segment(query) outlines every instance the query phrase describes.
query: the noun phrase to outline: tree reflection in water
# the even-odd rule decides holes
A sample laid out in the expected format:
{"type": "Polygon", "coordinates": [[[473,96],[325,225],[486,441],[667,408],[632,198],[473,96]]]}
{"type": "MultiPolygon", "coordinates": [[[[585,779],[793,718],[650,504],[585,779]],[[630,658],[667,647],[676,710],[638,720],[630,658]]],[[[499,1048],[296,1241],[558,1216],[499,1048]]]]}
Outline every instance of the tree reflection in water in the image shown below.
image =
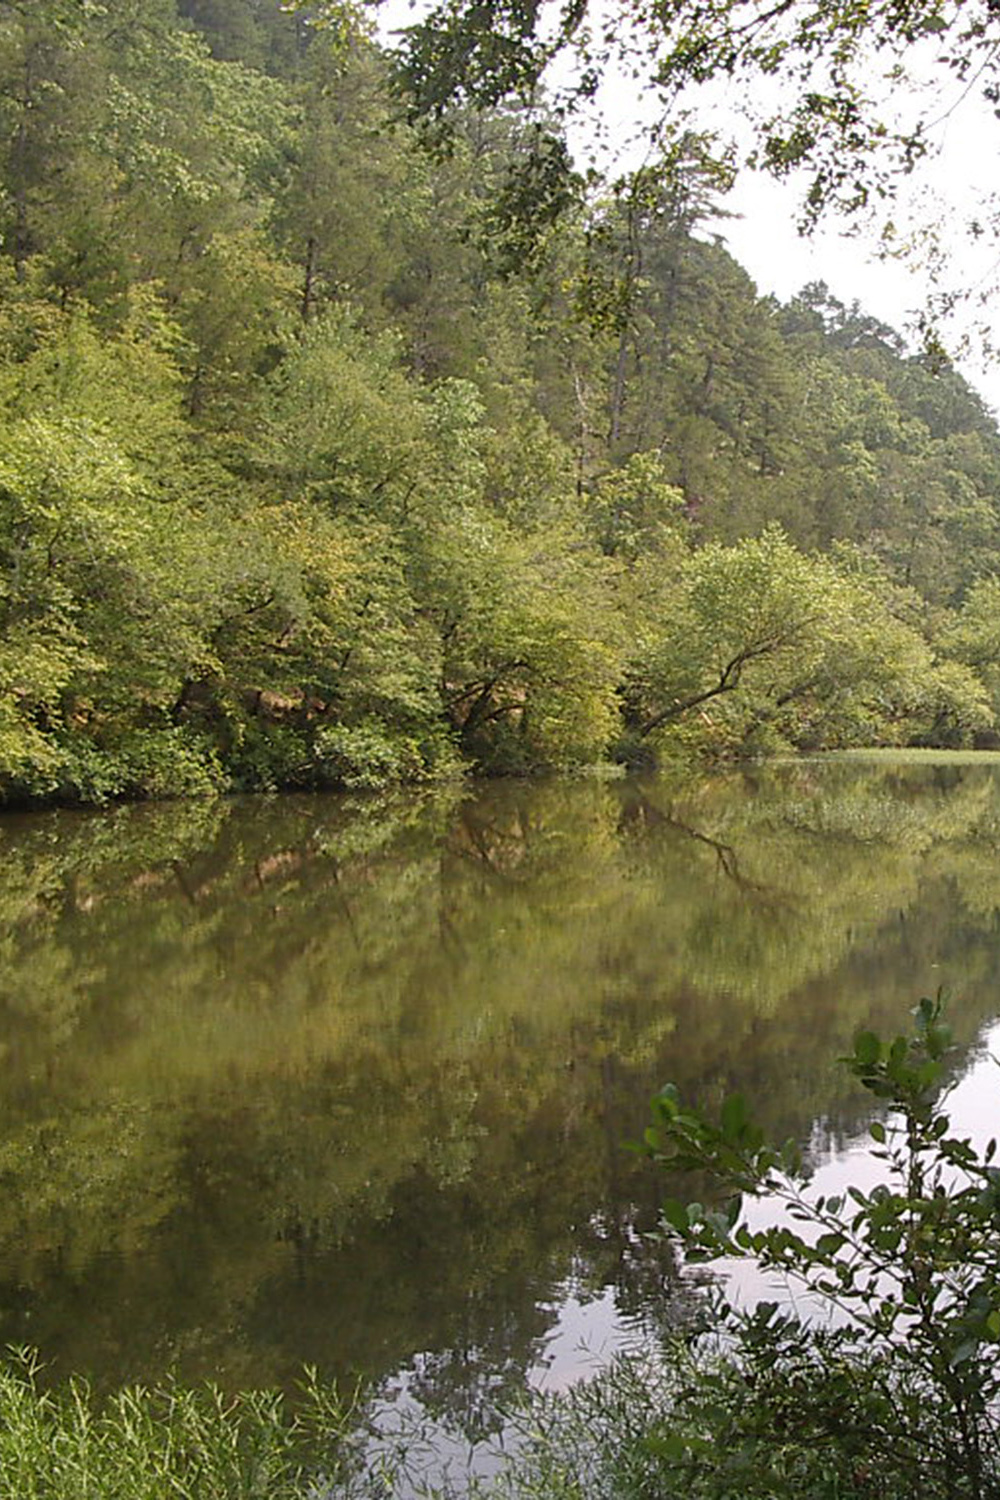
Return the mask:
{"type": "Polygon", "coordinates": [[[861,1106],[831,1064],[858,1025],[892,1030],[918,994],[948,981],[956,1030],[967,1043],[995,1002],[998,962],[1000,782],[992,769],[803,763],[687,781],[510,783],[376,799],[296,798],[10,817],[0,827],[0,1039],[6,1066],[0,1145],[0,1337],[38,1344],[56,1375],[77,1368],[104,1384],[177,1372],[235,1383],[292,1383],[304,1360],[343,1380],[410,1369],[409,1386],[431,1411],[473,1436],[492,1430],[497,1406],[540,1364],[566,1294],[655,1333],[688,1311],[668,1249],[648,1238],[665,1185],[622,1143],[642,1132],[649,1095],[668,1077],[706,1106],[737,1087],[758,1100],[767,1129],[828,1145],[856,1129],[861,1106]]]}

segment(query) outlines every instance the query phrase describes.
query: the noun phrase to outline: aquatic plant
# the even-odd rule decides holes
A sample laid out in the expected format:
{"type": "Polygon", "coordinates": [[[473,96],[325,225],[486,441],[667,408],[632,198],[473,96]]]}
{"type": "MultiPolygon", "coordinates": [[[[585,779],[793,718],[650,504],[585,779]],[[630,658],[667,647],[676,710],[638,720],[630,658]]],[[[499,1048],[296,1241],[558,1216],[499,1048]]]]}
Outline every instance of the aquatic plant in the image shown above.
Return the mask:
{"type": "Polygon", "coordinates": [[[212,1384],[196,1389],[168,1383],[150,1387],[128,1386],[101,1400],[80,1378],[54,1389],[44,1389],[38,1357],[27,1350],[14,1350],[0,1368],[0,1493],[21,1500],[194,1500],[298,1500],[327,1493],[347,1494],[358,1468],[360,1436],[353,1403],[342,1403],[336,1393],[309,1374],[294,1404],[275,1391],[249,1390],[231,1396],[212,1384]]]}

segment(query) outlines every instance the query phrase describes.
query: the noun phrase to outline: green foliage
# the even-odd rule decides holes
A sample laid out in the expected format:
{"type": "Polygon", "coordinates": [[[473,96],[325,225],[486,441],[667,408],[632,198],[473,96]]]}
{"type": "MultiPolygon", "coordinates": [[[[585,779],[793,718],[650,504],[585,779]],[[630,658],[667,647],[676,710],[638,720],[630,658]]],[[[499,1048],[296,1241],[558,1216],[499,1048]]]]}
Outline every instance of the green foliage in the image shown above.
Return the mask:
{"type": "MultiPolygon", "coordinates": [[[[643,0],[608,18],[589,0],[572,0],[550,26],[541,6],[498,0],[440,0],[420,23],[407,29],[399,63],[417,117],[434,120],[469,102],[483,106],[529,96],[558,58],[560,65],[552,82],[568,111],[589,104],[608,74],[629,76],[639,97],[648,92],[674,100],[715,79],[739,78],[742,101],[755,133],[749,163],[778,177],[804,173],[803,225],[810,226],[829,208],[855,214],[890,197],[898,181],[922,158],[939,123],[938,90],[953,77],[978,90],[987,106],[995,103],[997,87],[989,7],[968,12],[961,3],[927,0],[900,6],[885,0],[866,6],[847,0],[764,9],[748,18],[740,4],[687,0],[668,8],[643,0]],[[887,77],[906,83],[907,107],[901,112],[889,105],[889,91],[877,88],[871,56],[878,51],[887,77]],[[785,87],[777,92],[765,86],[777,77],[785,87]]],[[[896,226],[888,217],[885,234],[891,240],[896,226]]]]}
{"type": "Polygon", "coordinates": [[[394,783],[421,780],[431,771],[440,774],[441,764],[435,765],[427,752],[429,747],[399,734],[391,735],[381,725],[363,722],[355,726],[335,726],[320,732],[315,739],[313,752],[322,769],[322,775],[330,784],[359,789],[378,789],[394,783]]]}
{"type": "MultiPolygon", "coordinates": [[[[852,1185],[842,1197],[810,1194],[796,1147],[772,1148],[749,1118],[742,1096],[729,1096],[716,1123],[684,1107],[670,1086],[657,1095],[645,1142],[652,1159],[671,1169],[707,1174],[738,1194],[723,1210],[672,1200],[663,1207],[666,1224],[695,1257],[753,1256],[760,1268],[796,1277],[815,1298],[845,1315],[849,1325],[834,1336],[764,1303],[751,1316],[732,1316],[739,1375],[727,1377],[722,1422],[713,1432],[711,1451],[738,1435],[752,1472],[768,1448],[768,1430],[783,1436],[792,1420],[792,1469],[782,1463],[783,1490],[763,1488],[758,1493],[801,1493],[799,1466],[812,1467],[819,1447],[835,1456],[831,1480],[853,1478],[854,1488],[820,1493],[941,1495],[986,1500],[1000,1480],[1000,1444],[996,1424],[1000,1338],[1000,1202],[994,1140],[980,1156],[968,1139],[954,1135],[941,1095],[951,1037],[939,998],[919,1002],[914,1033],[884,1042],[870,1029],[858,1032],[846,1068],[890,1114],[872,1123],[873,1155],[883,1166],[884,1180],[868,1191],[852,1185]],[[765,1195],[786,1211],[773,1225],[756,1231],[740,1220],[741,1197],[765,1195]],[[753,1392],[754,1424],[748,1429],[744,1412],[727,1412],[743,1383],[753,1392]]],[[[696,1424],[693,1442],[683,1432],[668,1441],[680,1464],[704,1475],[708,1449],[697,1434],[716,1409],[702,1387],[686,1411],[696,1424]]],[[[728,1493],[724,1473],[711,1493],[728,1493]]]]}
{"type": "Polygon", "coordinates": [[[596,481],[588,506],[588,519],[602,550],[609,555],[620,557],[633,565],[645,554],[658,554],[672,545],[683,527],[683,493],[668,481],[661,456],[655,453],[632,454],[626,463],[596,481]]]}
{"type": "Polygon", "coordinates": [[[994,711],[1000,707],[1000,637],[997,632],[1000,621],[1000,580],[991,575],[979,579],[973,584],[956,614],[945,621],[940,634],[940,649],[952,662],[972,669],[977,679],[983,683],[994,711]]]}
{"type": "Polygon", "coordinates": [[[77,1500],[89,1494],[113,1500],[159,1500],[169,1492],[200,1500],[298,1500],[320,1483],[343,1494],[352,1448],[346,1437],[352,1413],[312,1377],[295,1408],[274,1391],[248,1390],[233,1398],[214,1387],[187,1389],[174,1385],[126,1387],[100,1402],[80,1379],[52,1392],[42,1387],[38,1361],[27,1351],[8,1357],[0,1368],[0,1461],[10,1493],[38,1500],[77,1500]]]}
{"type": "Polygon", "coordinates": [[[418,472],[416,451],[422,436],[424,417],[419,391],[407,378],[400,362],[398,340],[388,335],[375,342],[343,312],[306,327],[270,380],[265,419],[267,436],[259,460],[298,495],[304,491],[333,510],[351,507],[393,515],[399,512],[418,472]]]}
{"type": "Polygon", "coordinates": [[[845,1348],[843,1336],[826,1331],[805,1342],[775,1315],[747,1319],[740,1348],[713,1352],[675,1336],[654,1356],[617,1357],[600,1373],[562,1394],[535,1397],[511,1418],[518,1442],[504,1458],[497,1479],[473,1488],[477,1496],[514,1500],[553,1496],[584,1500],[613,1495],[618,1500],[799,1500],[907,1500],[923,1491],[918,1473],[900,1462],[895,1450],[894,1404],[875,1360],[845,1348]]]}
{"type": "Polygon", "coordinates": [[[898,1410],[904,1393],[882,1361],[841,1330],[818,1329],[804,1337],[798,1320],[781,1315],[769,1304],[742,1319],[732,1349],[688,1359],[673,1408],[644,1439],[657,1462],[660,1490],[699,1498],[739,1495],[742,1500],[774,1500],[805,1495],[821,1500],[904,1500],[911,1495],[945,1493],[926,1481],[923,1457],[915,1437],[921,1428],[928,1433],[948,1416],[913,1392],[909,1412],[915,1431],[903,1435],[898,1410]]]}
{"type": "Polygon", "coordinates": [[[560,110],[497,103],[531,84],[559,44],[586,40],[585,5],[570,5],[542,46],[536,5],[444,6],[437,26],[408,29],[409,66],[373,44],[362,4],[278,6],[277,0],[129,0],[124,9],[43,0],[8,6],[0,25],[0,795],[7,803],[169,795],[219,788],[348,785],[451,773],[459,763],[497,774],[698,752],[716,757],[875,743],[963,746],[993,737],[1000,681],[990,590],[1000,523],[1000,436],[961,378],[908,357],[893,331],[813,285],[784,309],[762,298],[706,227],[723,215],[732,162],[711,138],[681,127],[662,136],[659,155],[628,179],[583,181],[571,159],[560,110]],[[400,65],[415,90],[400,110],[400,65]],[[442,126],[427,152],[427,112],[442,126]]]}
{"type": "Polygon", "coordinates": [[[544,264],[547,242],[571,208],[577,205],[582,195],[583,180],[573,169],[569,147],[563,135],[536,126],[529,136],[523,154],[510,163],[485,217],[484,232],[501,276],[537,272],[544,264]]]}

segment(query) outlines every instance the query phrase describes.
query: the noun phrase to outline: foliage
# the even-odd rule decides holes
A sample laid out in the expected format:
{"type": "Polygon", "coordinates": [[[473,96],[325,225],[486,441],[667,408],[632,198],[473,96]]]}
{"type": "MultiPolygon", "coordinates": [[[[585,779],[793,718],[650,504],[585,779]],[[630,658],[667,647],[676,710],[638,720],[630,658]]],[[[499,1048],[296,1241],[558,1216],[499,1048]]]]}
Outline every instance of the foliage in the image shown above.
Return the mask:
{"type": "Polygon", "coordinates": [[[529,97],[560,58],[556,88],[565,110],[587,107],[607,75],[621,69],[661,107],[712,80],[738,77],[757,133],[750,162],[781,177],[803,168],[808,172],[802,219],[809,226],[830,206],[853,214],[890,197],[897,183],[927,151],[942,118],[938,89],[950,83],[966,93],[976,89],[989,107],[997,100],[996,17],[986,2],[969,7],[957,0],[917,0],[914,4],[794,3],[755,6],[687,0],[666,10],[654,0],[640,0],[609,19],[589,0],[573,0],[550,20],[539,6],[502,0],[440,0],[422,20],[405,31],[399,66],[417,117],[440,119],[458,105],[494,106],[504,99],[529,97]],[[901,82],[907,107],[899,109],[901,82]]]}
{"type": "MultiPolygon", "coordinates": [[[[276,0],[130,0],[124,11],[44,0],[0,15],[0,344],[0,795],[6,803],[93,801],[238,789],[372,784],[450,774],[460,765],[501,774],[695,752],[720,757],[871,743],[967,746],[995,736],[999,650],[988,617],[1000,518],[1000,435],[962,379],[909,357],[892,330],[813,285],[784,308],[761,298],[714,234],[732,171],[709,138],[682,128],[663,135],[661,158],[620,181],[578,174],[558,110],[481,101],[475,84],[434,142],[398,108],[391,59],[368,36],[363,5],[281,7],[276,0]]],[[[429,72],[412,74],[414,113],[471,67],[528,86],[551,49],[535,51],[537,8],[489,4],[475,17],[474,51],[462,51],[467,10],[456,2],[437,36],[409,30],[410,57],[427,41],[429,72]]],[[[571,6],[548,42],[583,38],[584,6],[571,6]]]]}
{"type": "Polygon", "coordinates": [[[653,553],[631,572],[635,631],[624,696],[626,726],[641,740],[666,730],[674,743],[697,744],[717,754],[758,752],[783,747],[811,747],[926,737],[939,745],[950,731],[960,745],[972,731],[992,725],[992,712],[980,680],[954,662],[938,662],[919,632],[899,617],[886,577],[876,568],[859,569],[851,553],[835,559],[802,554],[774,527],[730,546],[712,542],[687,555],[653,553]]]}
{"type": "Polygon", "coordinates": [[[124,1387],[100,1402],[81,1379],[54,1391],[43,1388],[38,1360],[28,1351],[14,1351],[0,1366],[0,1458],[11,1493],[39,1500],[68,1500],[98,1494],[110,1500],[155,1500],[170,1492],[201,1500],[302,1500],[307,1493],[346,1493],[354,1443],[346,1439],[353,1413],[312,1377],[294,1407],[274,1391],[247,1390],[234,1398],[213,1387],[187,1389],[174,1385],[124,1387]]]}
{"type": "Polygon", "coordinates": [[[833,1455],[824,1493],[968,1496],[981,1500],[994,1493],[1000,1474],[1000,1448],[996,1423],[1000,1308],[997,1253],[1000,1217],[994,1140],[980,1157],[968,1139],[953,1135],[941,1092],[950,1037],[939,998],[920,1001],[913,1034],[884,1043],[870,1030],[858,1032],[846,1066],[891,1116],[871,1124],[874,1158],[883,1164],[885,1179],[869,1191],[851,1185],[843,1197],[810,1194],[796,1147],[770,1148],[739,1094],[726,1099],[717,1124],[685,1108],[671,1086],[657,1096],[645,1148],[660,1165],[707,1174],[738,1193],[725,1210],[667,1201],[664,1220],[695,1256],[753,1256],[762,1269],[796,1277],[813,1297],[847,1317],[846,1327],[831,1333],[763,1302],[753,1314],[733,1318],[739,1374],[725,1376],[721,1394],[703,1386],[686,1408],[693,1428],[666,1434],[660,1450],[697,1475],[712,1474],[708,1493],[729,1493],[730,1478],[716,1460],[720,1445],[746,1467],[740,1493],[799,1493],[820,1452],[833,1455]],[[764,1194],[787,1211],[772,1226],[755,1231],[740,1220],[741,1197],[764,1194]],[[751,1392],[749,1424],[737,1393],[744,1387],[751,1392]],[[775,1435],[782,1453],[775,1474],[775,1435]]]}

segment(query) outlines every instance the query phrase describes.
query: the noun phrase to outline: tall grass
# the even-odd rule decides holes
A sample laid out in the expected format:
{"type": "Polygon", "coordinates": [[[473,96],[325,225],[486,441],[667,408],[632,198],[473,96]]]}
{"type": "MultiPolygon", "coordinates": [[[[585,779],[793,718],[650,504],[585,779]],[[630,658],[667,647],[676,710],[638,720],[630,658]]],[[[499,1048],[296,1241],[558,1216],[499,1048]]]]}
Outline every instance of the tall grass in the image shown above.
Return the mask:
{"type": "Polygon", "coordinates": [[[213,1500],[319,1500],[353,1493],[360,1460],[353,1410],[313,1378],[306,1379],[300,1399],[291,1404],[275,1391],[248,1391],[231,1396],[212,1386],[190,1389],[169,1383],[154,1387],[132,1386],[99,1400],[84,1381],[75,1379],[54,1392],[41,1388],[37,1358],[27,1351],[13,1351],[0,1366],[0,1497],[4,1500],[213,1500]]]}
{"type": "MultiPolygon", "coordinates": [[[[683,1491],[667,1483],[649,1436],[669,1426],[674,1419],[681,1367],[663,1351],[644,1355],[618,1355],[606,1368],[564,1391],[530,1396],[519,1409],[509,1412],[504,1438],[505,1450],[489,1480],[472,1480],[466,1491],[471,1500],[688,1500],[683,1491]]],[[[456,1500],[455,1488],[443,1493],[456,1500]]]]}
{"type": "Polygon", "coordinates": [[[133,1386],[100,1398],[79,1378],[53,1389],[44,1388],[35,1354],[11,1350],[0,1362],[0,1500],[405,1500],[607,1500],[673,1499],[674,1490],[651,1490],[659,1474],[646,1438],[669,1417],[677,1384],[659,1360],[616,1360],[607,1371],[563,1394],[531,1397],[509,1413],[501,1451],[494,1455],[489,1479],[451,1470],[434,1451],[434,1438],[415,1414],[401,1416],[399,1431],[375,1438],[358,1402],[342,1404],[329,1389],[310,1377],[293,1403],[273,1391],[246,1391],[232,1396],[210,1385],[193,1389],[168,1382],[151,1387],[133,1386]]]}

